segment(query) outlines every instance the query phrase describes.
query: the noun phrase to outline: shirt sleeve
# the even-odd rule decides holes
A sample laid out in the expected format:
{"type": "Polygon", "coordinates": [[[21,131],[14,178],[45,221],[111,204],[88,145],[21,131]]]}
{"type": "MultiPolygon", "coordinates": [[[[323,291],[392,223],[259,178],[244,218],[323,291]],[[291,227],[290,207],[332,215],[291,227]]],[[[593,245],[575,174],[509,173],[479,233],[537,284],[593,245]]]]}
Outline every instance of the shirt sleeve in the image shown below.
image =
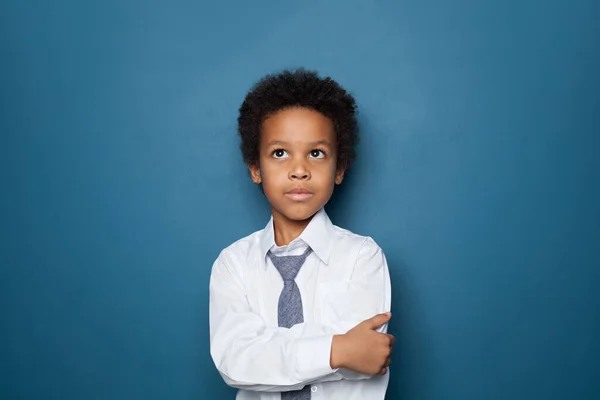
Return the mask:
{"type": "MultiPolygon", "coordinates": [[[[387,260],[382,250],[371,237],[366,237],[359,250],[349,281],[343,284],[343,290],[338,302],[339,306],[335,311],[337,318],[326,320],[323,332],[334,334],[344,333],[363,321],[372,317],[377,314],[391,311],[391,301],[392,295],[389,271],[387,260]]],[[[345,379],[355,380],[371,378],[371,375],[360,374],[354,371],[341,368],[335,373],[345,379]]],[[[388,329],[387,323],[376,330],[382,333],[387,333],[388,329]]],[[[331,293],[334,297],[338,295],[331,293]]]]}
{"type": "Polygon", "coordinates": [[[300,326],[296,329],[276,328],[267,328],[264,320],[257,314],[252,311],[245,294],[245,290],[238,272],[229,266],[222,256],[213,265],[210,282],[210,325],[211,355],[220,374],[229,386],[244,390],[280,392],[300,389],[307,384],[319,381],[338,380],[342,378],[333,376],[335,371],[330,366],[330,354],[333,335],[325,333],[316,327],[300,326]]]}

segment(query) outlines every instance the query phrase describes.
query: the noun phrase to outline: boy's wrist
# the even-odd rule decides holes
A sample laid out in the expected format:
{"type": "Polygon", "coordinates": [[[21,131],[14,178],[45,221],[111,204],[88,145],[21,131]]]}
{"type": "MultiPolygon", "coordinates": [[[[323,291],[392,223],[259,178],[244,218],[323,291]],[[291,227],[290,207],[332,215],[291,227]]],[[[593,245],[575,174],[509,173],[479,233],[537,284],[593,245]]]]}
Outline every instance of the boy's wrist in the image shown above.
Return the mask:
{"type": "Polygon", "coordinates": [[[345,339],[345,335],[341,334],[339,335],[334,335],[332,341],[330,360],[330,365],[332,369],[336,369],[343,368],[345,363],[344,357],[343,344],[345,339]]]}

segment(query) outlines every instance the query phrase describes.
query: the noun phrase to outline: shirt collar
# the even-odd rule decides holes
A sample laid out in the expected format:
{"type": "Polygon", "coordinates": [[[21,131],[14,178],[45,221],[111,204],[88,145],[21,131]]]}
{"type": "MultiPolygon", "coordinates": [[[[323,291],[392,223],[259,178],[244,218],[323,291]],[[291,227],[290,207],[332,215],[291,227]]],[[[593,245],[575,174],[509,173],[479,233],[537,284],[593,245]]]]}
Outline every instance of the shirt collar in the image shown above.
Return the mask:
{"type": "MultiPolygon", "coordinates": [[[[302,240],[308,245],[324,264],[328,264],[330,252],[332,247],[333,225],[323,207],[315,214],[310,222],[301,234],[296,240],[302,240]]],[[[265,258],[268,252],[275,244],[274,237],[273,218],[272,216],[264,229],[260,234],[259,239],[260,253],[261,257],[265,258]]]]}

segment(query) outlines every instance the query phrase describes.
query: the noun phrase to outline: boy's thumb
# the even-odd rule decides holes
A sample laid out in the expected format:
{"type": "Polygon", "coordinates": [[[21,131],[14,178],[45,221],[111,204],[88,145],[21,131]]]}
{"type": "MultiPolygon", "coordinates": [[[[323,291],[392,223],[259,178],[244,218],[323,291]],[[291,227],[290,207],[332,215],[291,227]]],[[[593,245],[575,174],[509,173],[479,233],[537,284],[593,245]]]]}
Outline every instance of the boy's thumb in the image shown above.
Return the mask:
{"type": "Polygon", "coordinates": [[[378,314],[367,320],[365,322],[369,323],[368,324],[369,329],[375,330],[389,321],[391,317],[391,312],[386,312],[388,313],[384,313],[378,314]]]}

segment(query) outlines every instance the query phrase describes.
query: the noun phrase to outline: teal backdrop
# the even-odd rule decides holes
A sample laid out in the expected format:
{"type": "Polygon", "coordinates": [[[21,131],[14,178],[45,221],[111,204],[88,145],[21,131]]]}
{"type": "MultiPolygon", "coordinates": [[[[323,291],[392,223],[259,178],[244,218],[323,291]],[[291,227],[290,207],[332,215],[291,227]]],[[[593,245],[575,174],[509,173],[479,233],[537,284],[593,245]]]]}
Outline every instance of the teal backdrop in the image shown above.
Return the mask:
{"type": "Polygon", "coordinates": [[[388,399],[414,400],[515,399],[598,399],[600,389],[600,163],[597,156],[600,131],[600,3],[594,0],[504,1],[244,1],[5,1],[0,6],[0,267],[0,399],[232,399],[235,392],[225,386],[209,358],[208,281],[212,263],[222,248],[265,225],[269,216],[264,197],[251,182],[241,160],[236,133],[237,110],[251,84],[266,73],[300,65],[334,77],[359,99],[362,139],[355,166],[327,209],[336,224],[376,239],[388,256],[394,293],[391,331],[397,336],[388,399]]]}

